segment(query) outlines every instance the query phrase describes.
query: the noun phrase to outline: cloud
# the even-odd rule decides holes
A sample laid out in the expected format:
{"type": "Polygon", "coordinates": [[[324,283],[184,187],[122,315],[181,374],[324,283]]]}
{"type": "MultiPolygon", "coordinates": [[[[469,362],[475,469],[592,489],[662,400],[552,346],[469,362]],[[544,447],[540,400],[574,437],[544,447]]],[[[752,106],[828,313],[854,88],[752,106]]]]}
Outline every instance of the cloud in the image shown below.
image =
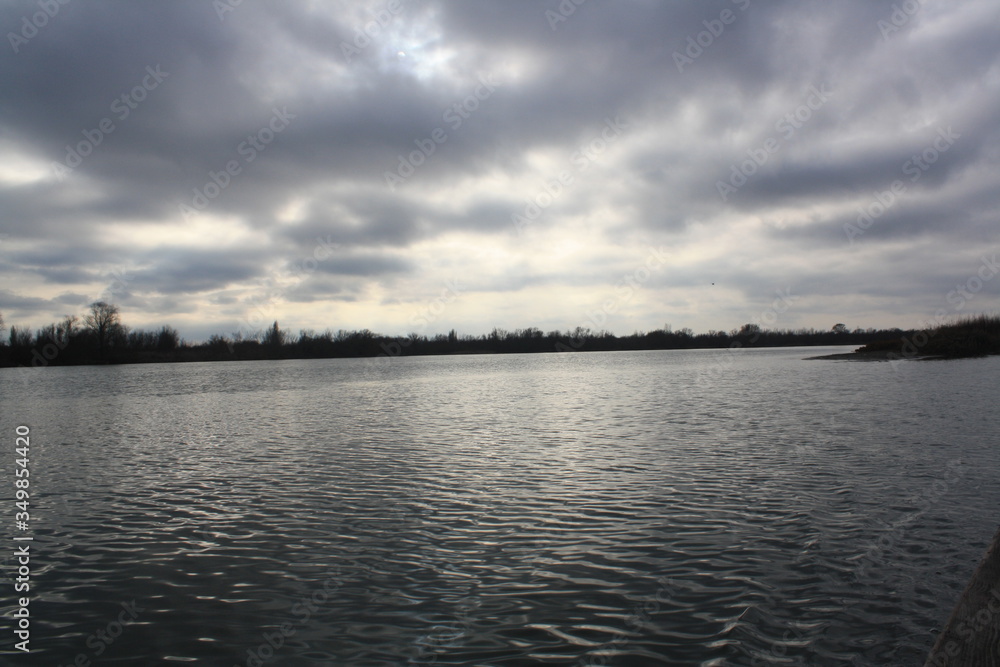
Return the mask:
{"type": "MultiPolygon", "coordinates": [[[[658,326],[729,329],[787,286],[803,296],[775,325],[830,327],[830,317],[859,326],[916,325],[976,266],[976,255],[998,246],[1000,51],[993,29],[1000,11],[988,0],[956,4],[929,0],[901,18],[890,1],[819,2],[584,3],[569,13],[561,2],[404,0],[397,11],[384,2],[241,4],[220,16],[212,4],[185,0],[148,6],[98,1],[68,5],[0,61],[5,87],[0,132],[9,161],[0,171],[0,305],[7,320],[40,326],[64,313],[68,294],[93,298],[114,286],[126,320],[137,325],[177,318],[183,333],[230,329],[266,293],[271,313],[289,326],[379,328],[390,334],[406,332],[417,308],[458,276],[467,286],[434,324],[468,331],[503,326],[574,326],[653,247],[670,247],[672,262],[642,285],[640,297],[606,322],[617,333],[658,326]],[[885,208],[859,236],[849,229],[880,204],[885,208]],[[879,200],[897,181],[905,186],[888,206],[879,200]],[[941,151],[940,132],[956,135],[941,151]]],[[[37,5],[21,0],[0,6],[0,23],[16,32],[37,5]]],[[[977,296],[976,308],[998,309],[1000,300],[993,285],[977,296]]]]}

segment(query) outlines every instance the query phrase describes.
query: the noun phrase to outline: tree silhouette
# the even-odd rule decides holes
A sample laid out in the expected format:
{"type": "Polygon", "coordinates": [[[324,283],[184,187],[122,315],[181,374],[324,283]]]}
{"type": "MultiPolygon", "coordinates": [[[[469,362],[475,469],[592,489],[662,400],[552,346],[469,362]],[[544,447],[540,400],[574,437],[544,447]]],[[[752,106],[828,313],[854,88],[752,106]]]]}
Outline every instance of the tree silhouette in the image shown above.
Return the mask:
{"type": "Polygon", "coordinates": [[[76,330],[78,319],[75,315],[66,315],[61,323],[57,327],[57,332],[61,339],[67,342],[76,332],[76,330]]]}
{"type": "Polygon", "coordinates": [[[159,350],[168,351],[176,349],[180,343],[180,339],[178,331],[170,326],[164,325],[156,335],[157,341],[156,346],[159,350]]]}
{"type": "Polygon", "coordinates": [[[31,346],[33,338],[31,331],[24,327],[19,327],[12,325],[9,331],[9,343],[12,348],[27,348],[31,346]]]}
{"type": "Polygon", "coordinates": [[[84,317],[84,323],[97,339],[100,360],[104,362],[107,349],[118,335],[123,332],[120,317],[120,312],[118,306],[101,301],[90,304],[90,312],[84,317]]]}
{"type": "Polygon", "coordinates": [[[262,343],[267,346],[276,349],[281,347],[285,342],[285,333],[280,329],[277,320],[272,325],[263,335],[262,343]]]}
{"type": "MultiPolygon", "coordinates": [[[[139,363],[148,362],[331,358],[340,357],[408,356],[465,353],[512,353],[713,348],[770,347],[859,344],[869,346],[865,351],[907,355],[904,345],[922,332],[875,328],[849,330],[841,322],[829,329],[769,330],[756,323],[747,323],[728,332],[716,331],[695,334],[690,328],[673,329],[669,326],[644,333],[639,331],[624,336],[580,326],[573,329],[544,332],[535,326],[509,330],[497,327],[485,335],[459,335],[455,329],[431,336],[413,332],[404,337],[381,335],[370,330],[302,331],[296,339],[280,328],[277,321],[249,337],[242,331],[234,332],[231,338],[215,335],[206,343],[186,344],[176,329],[165,325],[156,330],[130,329],[121,322],[118,306],[100,301],[90,304],[90,311],[79,324],[73,315],[33,332],[24,326],[8,325],[5,345],[0,341],[0,366],[96,363],[139,363]]],[[[921,348],[921,353],[948,356],[1000,353],[1000,316],[985,316],[938,328],[933,341],[921,348]]]]}

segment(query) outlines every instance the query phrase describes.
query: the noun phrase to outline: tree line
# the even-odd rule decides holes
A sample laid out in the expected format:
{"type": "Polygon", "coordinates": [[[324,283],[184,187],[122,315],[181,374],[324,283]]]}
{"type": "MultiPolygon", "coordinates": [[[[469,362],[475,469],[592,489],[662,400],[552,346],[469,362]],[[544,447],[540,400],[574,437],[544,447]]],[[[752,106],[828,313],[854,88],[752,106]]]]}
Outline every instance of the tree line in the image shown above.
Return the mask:
{"type": "MultiPolygon", "coordinates": [[[[82,320],[75,316],[66,316],[63,320],[33,331],[29,328],[11,325],[5,344],[0,340],[0,366],[27,366],[70,365],[151,361],[173,361],[185,347],[176,329],[166,325],[155,331],[131,329],[122,323],[118,306],[99,301],[92,304],[82,320]]],[[[0,314],[0,332],[6,327],[0,314]]]]}
{"type": "MultiPolygon", "coordinates": [[[[618,336],[608,331],[580,327],[570,330],[545,332],[535,327],[509,330],[497,328],[483,335],[459,335],[456,331],[428,336],[419,332],[399,337],[381,335],[367,329],[327,331],[300,330],[297,335],[280,328],[276,320],[269,328],[249,334],[213,335],[208,341],[194,344],[182,340],[177,330],[167,325],[155,330],[131,329],[122,322],[119,306],[102,301],[92,303],[82,320],[74,316],[35,330],[11,325],[5,342],[0,339],[0,366],[31,366],[248,360],[333,358],[491,353],[522,353],[804,346],[837,345],[860,345],[899,338],[906,333],[900,329],[849,329],[841,323],[829,329],[768,330],[749,323],[737,329],[696,334],[689,328],[674,330],[668,325],[661,329],[618,336]]],[[[0,332],[5,328],[0,315],[0,332]]]]}

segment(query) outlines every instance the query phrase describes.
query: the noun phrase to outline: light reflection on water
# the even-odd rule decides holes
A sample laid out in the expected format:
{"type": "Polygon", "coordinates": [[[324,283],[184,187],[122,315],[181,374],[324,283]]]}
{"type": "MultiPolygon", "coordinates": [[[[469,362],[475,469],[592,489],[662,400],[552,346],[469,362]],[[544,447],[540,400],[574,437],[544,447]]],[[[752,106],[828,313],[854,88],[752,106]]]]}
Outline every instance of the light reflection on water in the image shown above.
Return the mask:
{"type": "Polygon", "coordinates": [[[709,351],[407,358],[375,365],[368,359],[45,369],[22,383],[0,368],[4,434],[20,423],[31,425],[34,546],[33,664],[65,664],[80,654],[104,664],[254,664],[253,655],[272,665],[531,664],[601,665],[920,664],[994,530],[997,506],[997,358],[898,365],[801,361],[818,351],[786,349],[725,353],[709,351]],[[133,599],[139,612],[111,643],[97,638],[133,599]]]}

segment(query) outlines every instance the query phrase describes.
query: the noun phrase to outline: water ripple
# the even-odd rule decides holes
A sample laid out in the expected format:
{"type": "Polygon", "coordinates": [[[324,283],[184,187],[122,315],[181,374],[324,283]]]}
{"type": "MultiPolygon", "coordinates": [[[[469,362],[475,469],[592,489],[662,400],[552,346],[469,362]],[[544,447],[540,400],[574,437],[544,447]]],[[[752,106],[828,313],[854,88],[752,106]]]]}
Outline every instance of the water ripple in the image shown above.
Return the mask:
{"type": "Polygon", "coordinates": [[[25,396],[3,395],[5,413],[33,426],[33,488],[38,488],[33,626],[40,664],[70,664],[78,654],[110,664],[420,665],[443,664],[498,665],[900,665],[920,662],[993,532],[998,499],[996,445],[981,434],[997,432],[996,387],[982,378],[1000,369],[996,359],[958,366],[921,365],[907,383],[899,383],[888,366],[800,364],[798,352],[769,350],[736,355],[732,369],[706,376],[709,353],[658,353],[399,359],[381,375],[364,374],[363,360],[45,370],[25,396]],[[109,627],[119,634],[110,645],[94,641],[94,632],[109,627]],[[130,604],[137,617],[114,627],[130,604]],[[974,428],[953,416],[977,413],[974,428]]]}

